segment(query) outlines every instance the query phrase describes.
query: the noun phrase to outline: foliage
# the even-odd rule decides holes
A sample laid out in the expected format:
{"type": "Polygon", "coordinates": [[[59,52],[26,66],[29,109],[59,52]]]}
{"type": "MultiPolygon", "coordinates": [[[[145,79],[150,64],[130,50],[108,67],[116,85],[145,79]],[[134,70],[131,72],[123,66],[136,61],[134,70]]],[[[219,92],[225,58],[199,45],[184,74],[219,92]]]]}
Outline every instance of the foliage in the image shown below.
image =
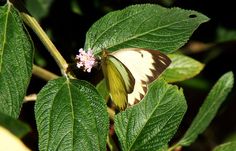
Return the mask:
{"type": "Polygon", "coordinates": [[[95,54],[99,53],[103,49],[113,50],[117,50],[121,48],[127,48],[132,47],[145,48],[157,50],[160,50],[167,53],[173,52],[185,44],[189,37],[198,26],[202,23],[208,21],[207,17],[201,14],[194,11],[189,11],[177,8],[167,9],[157,5],[150,5],[137,5],[128,7],[121,11],[117,11],[110,13],[103,17],[95,23],[92,26],[87,33],[86,37],[85,48],[94,48],[95,54]],[[131,25],[133,26],[126,26],[131,25]]]}
{"type": "Polygon", "coordinates": [[[30,127],[26,124],[9,116],[2,113],[0,113],[0,126],[7,128],[8,130],[16,136],[21,138],[27,134],[30,130],[30,127]]]}
{"type": "MultiPolygon", "coordinates": [[[[168,145],[177,131],[187,109],[187,104],[183,89],[171,83],[183,81],[192,78],[201,72],[206,65],[186,55],[175,52],[185,45],[193,33],[202,23],[206,22],[210,19],[199,12],[177,8],[165,8],[156,4],[151,4],[133,5],[121,10],[115,11],[107,14],[92,25],[87,32],[84,46],[85,50],[92,48],[96,56],[99,56],[103,49],[113,51],[123,48],[134,47],[158,50],[168,55],[173,62],[161,76],[148,86],[148,92],[140,103],[137,104],[117,113],[113,119],[113,115],[115,111],[111,108],[107,109],[106,103],[109,104],[109,93],[103,80],[95,87],[91,84],[76,77],[74,69],[64,59],[56,48],[48,38],[45,33],[33,17],[22,11],[22,6],[16,1],[8,1],[0,7],[0,126],[9,129],[14,135],[21,137],[30,130],[26,125],[15,119],[19,117],[23,102],[31,76],[33,64],[34,44],[23,23],[23,21],[33,30],[48,50],[55,60],[62,73],[62,78],[42,70],[42,76],[49,75],[57,79],[50,80],[40,91],[37,95],[37,99],[35,105],[35,116],[39,138],[39,150],[104,150],[108,147],[116,150],[120,149],[125,151],[134,150],[169,150],[173,150],[182,146],[189,146],[196,140],[197,136],[203,133],[217,113],[220,106],[226,99],[233,86],[234,80],[233,73],[229,72],[223,75],[215,84],[204,101],[190,127],[180,141],[173,146],[168,145]],[[114,135],[118,136],[118,141],[113,141],[114,135]]],[[[39,0],[34,3],[34,1],[27,0],[26,5],[32,14],[39,20],[47,15],[48,9],[53,1],[45,1],[39,0]]],[[[227,150],[232,149],[236,144],[232,142],[215,148],[215,150],[227,150]]]]}
{"type": "Polygon", "coordinates": [[[231,151],[235,150],[236,146],[236,142],[227,142],[229,143],[225,143],[220,145],[216,147],[215,147],[213,151],[231,151]]]}
{"type": "Polygon", "coordinates": [[[95,90],[94,87],[86,82],[77,80],[71,80],[64,78],[60,78],[55,80],[49,81],[47,85],[39,92],[35,107],[35,113],[37,125],[39,133],[39,146],[40,150],[55,150],[59,149],[68,150],[105,150],[106,142],[106,138],[108,131],[108,116],[106,110],[106,106],[103,100],[100,96],[95,90]]]}
{"type": "Polygon", "coordinates": [[[232,71],[222,76],[213,87],[199,110],[198,114],[197,115],[193,121],[190,127],[182,139],[180,140],[179,145],[183,146],[187,146],[191,144],[197,137],[200,134],[204,131],[214,117],[217,111],[222,103],[226,98],[228,94],[231,90],[233,86],[234,80],[232,71]]]}
{"type": "Polygon", "coordinates": [[[8,4],[0,7],[0,29],[1,27],[0,34],[0,69],[0,103],[1,101],[0,111],[13,117],[18,118],[22,104],[23,99],[26,93],[27,88],[30,80],[32,68],[32,61],[34,48],[30,38],[28,34],[25,30],[25,28],[21,19],[18,12],[10,2],[8,4]]]}
{"type": "Polygon", "coordinates": [[[156,81],[150,85],[149,90],[142,102],[116,115],[115,120],[115,129],[122,146],[122,150],[128,151],[129,150],[155,150],[160,149],[168,143],[173,136],[176,131],[187,108],[186,102],[183,93],[181,89],[180,90],[175,86],[168,85],[168,84],[161,80],[160,81],[156,81]]]}

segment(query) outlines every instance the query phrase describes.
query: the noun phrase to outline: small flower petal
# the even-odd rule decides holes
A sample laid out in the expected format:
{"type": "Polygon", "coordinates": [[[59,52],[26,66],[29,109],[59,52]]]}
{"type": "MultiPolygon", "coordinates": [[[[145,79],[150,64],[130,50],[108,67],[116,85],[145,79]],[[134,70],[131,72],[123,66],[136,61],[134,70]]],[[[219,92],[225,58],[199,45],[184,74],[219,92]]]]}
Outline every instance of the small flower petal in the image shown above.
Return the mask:
{"type": "Polygon", "coordinates": [[[79,52],[78,56],[77,54],[75,58],[77,62],[77,67],[80,68],[84,68],[82,69],[86,72],[91,72],[92,67],[93,67],[97,65],[97,62],[95,56],[94,57],[92,49],[89,48],[87,52],[85,51],[81,48],[80,50],[79,48],[79,52]]]}

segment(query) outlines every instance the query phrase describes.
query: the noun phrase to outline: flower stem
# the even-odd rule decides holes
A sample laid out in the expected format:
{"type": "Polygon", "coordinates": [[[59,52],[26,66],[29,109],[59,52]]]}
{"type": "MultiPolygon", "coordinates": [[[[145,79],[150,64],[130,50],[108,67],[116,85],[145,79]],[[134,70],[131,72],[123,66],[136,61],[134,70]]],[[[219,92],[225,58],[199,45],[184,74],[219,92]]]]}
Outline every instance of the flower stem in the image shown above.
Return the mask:
{"type": "Polygon", "coordinates": [[[58,65],[61,70],[62,74],[65,75],[66,75],[67,67],[68,69],[68,64],[54,45],[42,28],[34,17],[30,16],[28,12],[24,6],[21,1],[17,0],[11,0],[12,3],[17,7],[20,12],[22,18],[25,23],[34,31],[46,48],[52,56],[58,65]]]}
{"type": "Polygon", "coordinates": [[[62,71],[63,74],[65,74],[68,67],[68,65],[67,63],[60,53],[51,41],[47,35],[43,30],[39,24],[36,20],[36,19],[30,16],[30,15],[23,12],[21,14],[23,19],[26,24],[32,28],[32,29],[37,35],[47,49],[50,53],[62,71]]]}

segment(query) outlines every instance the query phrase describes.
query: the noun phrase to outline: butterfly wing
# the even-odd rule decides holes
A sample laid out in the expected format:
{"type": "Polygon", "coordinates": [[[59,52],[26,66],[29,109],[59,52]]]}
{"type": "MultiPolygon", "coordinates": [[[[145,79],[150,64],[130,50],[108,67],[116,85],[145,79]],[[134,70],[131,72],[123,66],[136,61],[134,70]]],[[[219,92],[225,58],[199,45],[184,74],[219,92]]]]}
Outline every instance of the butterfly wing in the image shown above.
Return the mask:
{"type": "Polygon", "coordinates": [[[108,89],[112,100],[118,107],[118,108],[123,109],[127,106],[128,100],[128,94],[132,92],[133,92],[134,85],[135,81],[134,78],[129,70],[116,58],[110,55],[106,55],[108,56],[104,56],[102,60],[102,67],[106,83],[108,89]]]}
{"type": "Polygon", "coordinates": [[[168,67],[171,62],[171,61],[166,55],[161,53],[161,52],[155,50],[151,50],[136,48],[124,48],[126,49],[121,49],[110,54],[112,55],[125,65],[131,73],[135,79],[135,83],[134,88],[132,93],[128,94],[128,105],[132,105],[137,103],[143,98],[147,91],[147,84],[151,83],[154,80],[168,67]]]}

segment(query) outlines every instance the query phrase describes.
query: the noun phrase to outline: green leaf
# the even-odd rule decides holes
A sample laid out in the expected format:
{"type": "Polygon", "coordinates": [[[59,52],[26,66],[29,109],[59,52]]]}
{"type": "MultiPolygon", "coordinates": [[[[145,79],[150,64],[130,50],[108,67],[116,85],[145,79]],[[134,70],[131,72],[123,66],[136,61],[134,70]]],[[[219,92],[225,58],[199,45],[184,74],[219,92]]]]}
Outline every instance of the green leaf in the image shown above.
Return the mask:
{"type": "Polygon", "coordinates": [[[161,148],[155,151],[168,151],[168,144],[165,145],[161,148]]]}
{"type": "Polygon", "coordinates": [[[26,32],[25,27],[24,28],[21,18],[20,20],[19,12],[14,8],[12,4],[8,2],[8,3],[0,8],[0,111],[15,118],[17,118],[19,115],[21,107],[30,79],[32,70],[33,54],[34,48],[30,38],[26,32]]]}
{"type": "Polygon", "coordinates": [[[26,135],[31,130],[29,126],[26,124],[9,116],[4,114],[0,112],[0,125],[8,129],[12,133],[16,136],[21,138],[22,137],[26,135]]]}
{"type": "Polygon", "coordinates": [[[205,92],[203,91],[207,92],[210,89],[212,85],[210,83],[210,81],[209,81],[203,77],[198,77],[190,79],[180,82],[179,84],[178,82],[178,84],[188,89],[191,88],[189,89],[194,89],[194,91],[201,91],[205,92]]]}
{"type": "Polygon", "coordinates": [[[169,85],[162,80],[156,81],[150,85],[149,90],[142,102],[134,106],[129,108],[115,116],[115,129],[122,148],[124,151],[137,150],[158,150],[162,148],[164,149],[169,141],[175,133],[180,123],[187,108],[186,102],[182,91],[175,86],[169,85]]]}
{"type": "Polygon", "coordinates": [[[236,149],[236,142],[227,142],[229,143],[225,143],[221,145],[220,145],[213,149],[215,150],[212,151],[235,151],[236,149]]]}
{"type": "Polygon", "coordinates": [[[44,17],[48,15],[49,9],[51,5],[54,1],[55,0],[26,0],[26,6],[27,10],[31,13],[31,15],[38,20],[39,20],[44,17]]]}
{"type": "Polygon", "coordinates": [[[169,9],[162,7],[158,5],[148,4],[144,4],[142,5],[134,5],[126,8],[122,10],[112,12],[106,15],[93,24],[87,33],[85,45],[85,49],[91,48],[94,50],[94,54],[97,54],[103,50],[101,49],[107,49],[113,51],[122,48],[136,47],[152,49],[156,50],[160,50],[167,53],[172,52],[176,50],[185,44],[194,31],[200,24],[209,20],[207,17],[195,11],[185,10],[178,8],[173,8],[169,9]]]}
{"type": "Polygon", "coordinates": [[[77,0],[71,0],[70,4],[71,8],[71,9],[73,12],[74,13],[79,15],[83,15],[83,13],[81,9],[81,7],[77,0]]]}
{"type": "Polygon", "coordinates": [[[236,30],[230,30],[223,27],[218,27],[217,29],[217,33],[216,37],[218,38],[216,38],[218,43],[222,42],[221,43],[225,42],[234,41],[236,40],[236,30]]]}
{"type": "Polygon", "coordinates": [[[102,98],[97,92],[95,88],[87,82],[73,79],[74,80],[70,80],[65,78],[59,78],[55,80],[49,81],[47,85],[39,92],[35,107],[35,111],[37,127],[39,134],[39,146],[40,150],[64,150],[68,151],[81,150],[106,150],[106,139],[108,132],[109,120],[105,102],[102,98]]]}
{"type": "Polygon", "coordinates": [[[231,142],[235,141],[236,143],[236,131],[232,132],[225,137],[227,138],[224,138],[223,142],[231,142]]]}
{"type": "Polygon", "coordinates": [[[233,74],[232,72],[228,72],[221,77],[213,87],[205,100],[199,111],[197,115],[194,119],[190,127],[185,134],[178,144],[182,146],[187,146],[194,142],[198,135],[202,133],[210,123],[211,121],[215,116],[217,112],[217,111],[222,103],[224,101],[231,90],[233,86],[234,81],[233,74]]]}
{"type": "Polygon", "coordinates": [[[176,82],[183,81],[187,79],[189,79],[195,76],[203,69],[204,65],[201,63],[187,56],[180,54],[174,53],[176,54],[170,54],[168,55],[172,61],[170,65],[165,71],[162,75],[163,78],[168,82],[176,82]]]}

